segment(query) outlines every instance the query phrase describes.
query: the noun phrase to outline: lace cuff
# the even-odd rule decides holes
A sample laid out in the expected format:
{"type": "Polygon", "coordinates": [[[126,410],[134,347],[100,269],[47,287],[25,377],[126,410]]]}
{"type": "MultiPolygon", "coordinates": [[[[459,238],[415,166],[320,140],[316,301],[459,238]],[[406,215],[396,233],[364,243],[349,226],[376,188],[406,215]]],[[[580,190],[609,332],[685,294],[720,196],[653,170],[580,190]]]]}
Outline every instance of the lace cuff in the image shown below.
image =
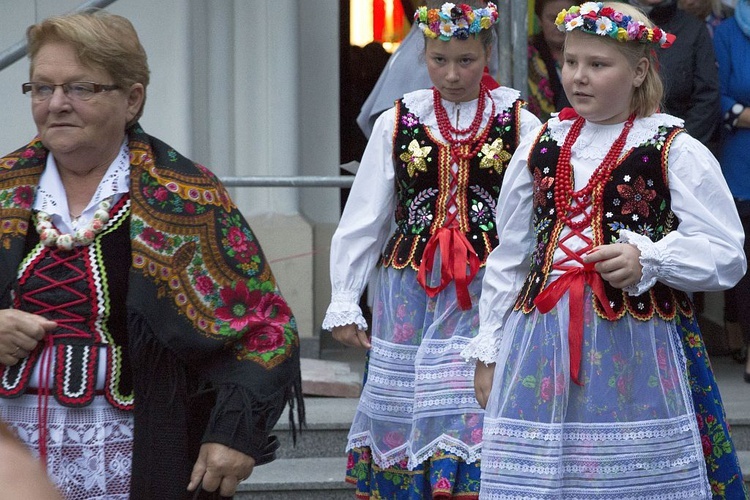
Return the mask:
{"type": "Polygon", "coordinates": [[[484,329],[480,328],[479,334],[461,351],[460,355],[468,361],[474,361],[478,360],[488,364],[495,363],[499,352],[499,336],[495,334],[496,330],[488,329],[484,329]]]}
{"type": "Polygon", "coordinates": [[[360,330],[368,330],[368,325],[363,315],[358,303],[360,296],[358,292],[347,290],[345,291],[333,291],[331,302],[326,312],[323,323],[322,328],[331,331],[334,327],[343,326],[354,323],[360,330]]]}
{"type": "Polygon", "coordinates": [[[658,268],[663,260],[660,252],[652,240],[647,237],[628,230],[621,230],[617,243],[629,243],[635,245],[641,253],[639,261],[642,267],[642,277],[639,283],[624,288],[625,292],[632,296],[636,296],[644,293],[654,286],[658,277],[658,268]]]}

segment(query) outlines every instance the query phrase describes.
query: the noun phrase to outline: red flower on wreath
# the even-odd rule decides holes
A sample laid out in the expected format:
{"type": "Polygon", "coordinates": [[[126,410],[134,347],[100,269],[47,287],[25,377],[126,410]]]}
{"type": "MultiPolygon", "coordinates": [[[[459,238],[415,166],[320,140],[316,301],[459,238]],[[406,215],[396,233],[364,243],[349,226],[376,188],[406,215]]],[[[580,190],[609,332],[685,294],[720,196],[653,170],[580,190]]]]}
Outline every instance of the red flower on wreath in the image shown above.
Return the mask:
{"type": "Polygon", "coordinates": [[[617,186],[617,191],[625,200],[622,209],[623,214],[635,213],[647,217],[649,214],[649,207],[648,202],[652,201],[656,196],[655,190],[646,188],[646,182],[640,175],[636,180],[633,186],[622,184],[617,186]]]}
{"type": "Polygon", "coordinates": [[[533,189],[533,197],[534,203],[540,206],[546,206],[547,202],[547,193],[554,181],[554,177],[548,176],[542,176],[541,172],[538,168],[534,170],[533,178],[534,176],[533,189]]]}

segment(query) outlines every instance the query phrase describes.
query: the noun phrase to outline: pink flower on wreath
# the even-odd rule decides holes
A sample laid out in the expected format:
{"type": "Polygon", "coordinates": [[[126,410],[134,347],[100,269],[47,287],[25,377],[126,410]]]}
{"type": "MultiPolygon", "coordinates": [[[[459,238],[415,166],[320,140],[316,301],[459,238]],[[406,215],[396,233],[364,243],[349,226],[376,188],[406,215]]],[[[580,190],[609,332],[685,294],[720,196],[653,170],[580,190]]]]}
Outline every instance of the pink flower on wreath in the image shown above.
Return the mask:
{"type": "Polygon", "coordinates": [[[194,203],[188,202],[184,204],[184,209],[185,213],[190,214],[195,214],[196,212],[196,208],[194,203]]]}
{"type": "Polygon", "coordinates": [[[22,152],[21,156],[26,159],[31,158],[35,155],[35,153],[34,149],[30,148],[28,148],[22,152]]]}
{"type": "Polygon", "coordinates": [[[261,353],[273,351],[284,345],[285,342],[283,326],[277,323],[265,323],[253,328],[244,338],[244,344],[247,350],[254,352],[261,353]]]}
{"type": "Polygon", "coordinates": [[[396,315],[397,319],[401,320],[405,317],[407,312],[407,308],[405,304],[399,304],[397,308],[397,310],[396,315]]]}
{"type": "Polygon", "coordinates": [[[228,243],[232,250],[236,252],[242,252],[247,251],[248,247],[247,243],[247,239],[245,235],[240,228],[236,227],[231,227],[227,234],[227,239],[228,243]]]}
{"type": "Polygon", "coordinates": [[[442,492],[451,492],[452,490],[452,486],[450,482],[447,478],[443,477],[439,477],[441,478],[436,482],[435,486],[435,490],[442,492]]]}
{"type": "Polygon", "coordinates": [[[251,294],[257,294],[261,296],[257,303],[255,313],[258,320],[264,322],[274,322],[278,324],[283,324],[288,323],[291,319],[291,311],[285,301],[279,295],[268,293],[263,295],[261,291],[256,291],[251,294]]]}
{"type": "Polygon", "coordinates": [[[355,461],[353,455],[351,454],[348,455],[347,466],[347,470],[349,470],[353,469],[355,465],[355,461]]]}

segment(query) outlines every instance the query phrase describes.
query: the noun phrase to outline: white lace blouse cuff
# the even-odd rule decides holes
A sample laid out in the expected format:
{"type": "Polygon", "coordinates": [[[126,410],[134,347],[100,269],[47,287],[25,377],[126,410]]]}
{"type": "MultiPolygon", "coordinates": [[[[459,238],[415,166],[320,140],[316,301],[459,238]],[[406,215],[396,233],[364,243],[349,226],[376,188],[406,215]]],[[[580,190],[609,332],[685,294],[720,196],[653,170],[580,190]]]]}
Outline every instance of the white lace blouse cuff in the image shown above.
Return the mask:
{"type": "Polygon", "coordinates": [[[329,331],[338,326],[343,326],[354,323],[360,330],[368,330],[368,325],[359,306],[360,293],[353,291],[333,291],[331,302],[326,312],[323,323],[322,328],[329,331]]]}
{"type": "Polygon", "coordinates": [[[640,263],[642,267],[642,277],[639,283],[623,288],[629,295],[634,296],[644,293],[654,286],[658,277],[658,270],[663,260],[661,253],[653,241],[646,236],[626,230],[621,230],[618,243],[629,243],[635,245],[640,252],[640,263]]]}
{"type": "Polygon", "coordinates": [[[461,356],[468,361],[474,361],[478,360],[488,364],[495,363],[499,352],[499,339],[495,334],[495,329],[484,329],[480,328],[479,334],[461,351],[461,356]]]}

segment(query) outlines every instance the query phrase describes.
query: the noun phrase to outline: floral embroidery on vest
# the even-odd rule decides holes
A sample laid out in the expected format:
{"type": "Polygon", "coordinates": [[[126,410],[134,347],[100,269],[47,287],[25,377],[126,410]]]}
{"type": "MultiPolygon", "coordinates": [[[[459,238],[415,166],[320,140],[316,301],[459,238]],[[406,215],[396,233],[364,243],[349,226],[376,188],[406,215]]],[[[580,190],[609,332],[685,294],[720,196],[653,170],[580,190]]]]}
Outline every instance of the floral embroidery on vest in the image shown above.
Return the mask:
{"type": "MultiPolygon", "coordinates": [[[[396,106],[396,124],[393,140],[393,159],[396,176],[397,205],[395,215],[396,228],[384,250],[381,265],[402,269],[410,266],[416,271],[419,267],[425,246],[430,237],[446,220],[449,193],[451,160],[450,150],[431,133],[408,108],[401,99],[396,106]]],[[[523,102],[518,100],[509,108],[500,111],[486,126],[490,127],[486,142],[474,158],[460,161],[457,174],[458,188],[454,195],[458,211],[457,220],[460,229],[476,251],[482,265],[488,255],[498,242],[494,220],[497,200],[507,164],[518,143],[518,126],[523,102]]],[[[461,146],[461,153],[467,153],[474,145],[461,146]]]]}
{"type": "MultiPolygon", "coordinates": [[[[677,227],[678,221],[670,208],[670,197],[667,173],[667,160],[670,144],[685,129],[660,127],[652,138],[626,152],[614,170],[608,182],[595,189],[603,190],[602,205],[593,207],[592,226],[594,245],[616,242],[622,228],[647,236],[653,241],[658,241],[677,227]]],[[[553,261],[554,252],[564,225],[555,212],[553,197],[556,162],[561,147],[550,137],[550,131],[545,125],[530,152],[528,166],[533,177],[533,225],[536,241],[531,258],[531,267],[516,301],[515,308],[529,314],[534,308],[533,300],[546,286],[553,261]]],[[[664,319],[672,319],[678,311],[692,318],[692,308],[686,294],[658,282],[648,291],[638,296],[631,296],[619,289],[614,288],[605,281],[605,290],[611,306],[619,318],[627,314],[641,320],[647,320],[656,315],[664,319]]],[[[601,304],[595,299],[595,310],[600,317],[605,317],[601,304]]]]}

